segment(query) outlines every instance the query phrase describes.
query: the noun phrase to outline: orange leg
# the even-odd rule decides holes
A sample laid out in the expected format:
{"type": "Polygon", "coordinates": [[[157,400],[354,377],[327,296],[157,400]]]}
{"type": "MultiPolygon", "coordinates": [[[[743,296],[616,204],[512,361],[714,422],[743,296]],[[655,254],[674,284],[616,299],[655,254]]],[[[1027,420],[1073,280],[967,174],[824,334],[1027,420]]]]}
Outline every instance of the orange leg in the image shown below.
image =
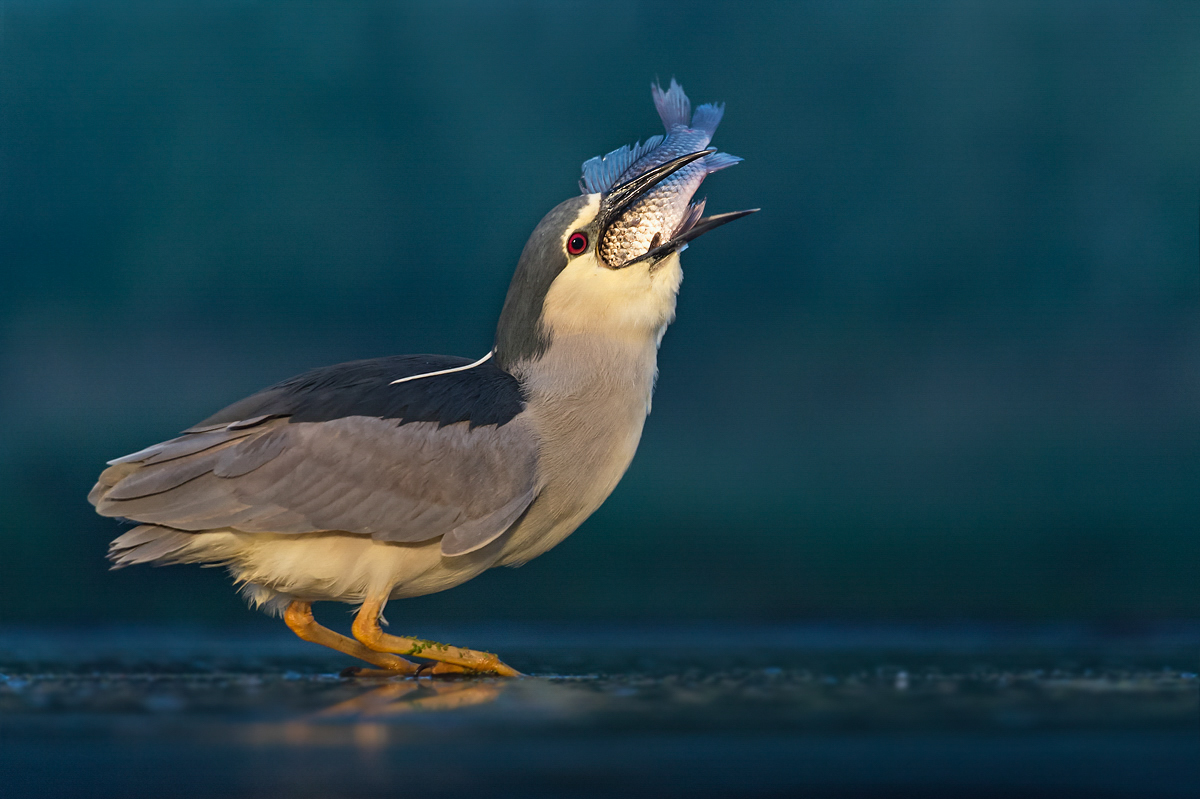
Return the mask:
{"type": "Polygon", "coordinates": [[[519,672],[501,662],[496,655],[409,637],[394,636],[384,633],[379,626],[379,618],[383,609],[384,601],[377,599],[368,599],[363,605],[355,618],[352,629],[355,638],[368,648],[376,652],[419,657],[439,662],[433,673],[439,673],[443,663],[471,671],[511,677],[521,676],[519,672]]]}
{"type": "Polygon", "coordinates": [[[322,645],[380,667],[384,672],[372,672],[372,676],[387,676],[397,674],[414,674],[419,670],[417,665],[394,655],[372,650],[357,641],[337,633],[317,623],[313,616],[310,602],[295,600],[287,608],[284,617],[285,623],[300,639],[322,645]]]}

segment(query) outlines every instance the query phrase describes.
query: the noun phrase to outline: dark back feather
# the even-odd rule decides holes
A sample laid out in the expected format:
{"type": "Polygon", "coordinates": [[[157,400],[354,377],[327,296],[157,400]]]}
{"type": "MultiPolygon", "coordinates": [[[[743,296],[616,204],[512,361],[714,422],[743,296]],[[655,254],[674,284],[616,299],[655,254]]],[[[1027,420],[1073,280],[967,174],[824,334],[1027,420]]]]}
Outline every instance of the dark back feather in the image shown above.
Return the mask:
{"type": "Polygon", "coordinates": [[[406,377],[465,366],[472,362],[465,358],[435,355],[405,355],[349,362],[313,370],[284,381],[233,404],[188,430],[196,431],[246,420],[261,422],[271,418],[288,417],[294,422],[319,422],[353,416],[394,419],[403,424],[414,422],[434,422],[441,426],[467,421],[470,427],[505,424],[524,409],[525,399],[517,379],[489,361],[470,369],[392,385],[392,381],[406,377]]]}

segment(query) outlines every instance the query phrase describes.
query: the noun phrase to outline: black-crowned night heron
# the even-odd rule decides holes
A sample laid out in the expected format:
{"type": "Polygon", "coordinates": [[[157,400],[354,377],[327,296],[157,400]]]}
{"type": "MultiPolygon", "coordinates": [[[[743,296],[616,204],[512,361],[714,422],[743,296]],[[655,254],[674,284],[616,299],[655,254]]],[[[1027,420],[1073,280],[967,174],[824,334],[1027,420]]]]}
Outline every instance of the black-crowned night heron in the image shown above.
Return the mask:
{"type": "Polygon", "coordinates": [[[521,254],[501,315],[492,352],[478,361],[442,356],[398,356],[340,364],[300,375],[235,403],[173,439],[112,461],[89,496],[99,513],[141,523],[111,542],[110,557],[117,566],[138,563],[226,564],[252,604],[282,614],[296,634],[398,674],[418,671],[402,654],[434,661],[433,673],[468,671],[517,674],[491,654],[383,633],[379,621],[387,601],[450,589],[494,566],[519,565],[549,550],[576,529],[610,494],[633,459],[651,402],[659,343],[673,316],[682,273],[678,253],[699,234],[751,211],[707,217],[691,198],[706,174],[740,160],[706,149],[723,111],[719,106],[701,105],[693,116],[686,95],[675,82],[652,93],[668,134],[585,162],[581,195],[557,205],[537,226],[521,254]],[[310,610],[314,600],[360,604],[350,639],[316,624],[310,610]]]}

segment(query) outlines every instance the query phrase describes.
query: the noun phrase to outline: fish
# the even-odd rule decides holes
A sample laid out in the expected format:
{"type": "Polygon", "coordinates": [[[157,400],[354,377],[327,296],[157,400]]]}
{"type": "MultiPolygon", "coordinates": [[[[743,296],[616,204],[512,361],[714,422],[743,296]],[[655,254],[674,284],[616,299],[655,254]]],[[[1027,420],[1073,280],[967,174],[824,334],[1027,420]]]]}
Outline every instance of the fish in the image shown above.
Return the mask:
{"type": "MultiPolygon", "coordinates": [[[[606,229],[598,248],[602,261],[611,268],[619,268],[661,244],[685,233],[703,216],[705,201],[693,202],[692,198],[707,175],[741,162],[742,158],[722,152],[714,152],[677,171],[639,199],[606,229]]],[[[692,114],[691,101],[673,77],[666,92],[656,80],[651,86],[652,98],[666,132],[630,146],[625,145],[605,155],[592,158],[583,163],[580,189],[583,194],[603,193],[677,157],[706,150],[724,114],[724,103],[701,104],[692,114]]]]}

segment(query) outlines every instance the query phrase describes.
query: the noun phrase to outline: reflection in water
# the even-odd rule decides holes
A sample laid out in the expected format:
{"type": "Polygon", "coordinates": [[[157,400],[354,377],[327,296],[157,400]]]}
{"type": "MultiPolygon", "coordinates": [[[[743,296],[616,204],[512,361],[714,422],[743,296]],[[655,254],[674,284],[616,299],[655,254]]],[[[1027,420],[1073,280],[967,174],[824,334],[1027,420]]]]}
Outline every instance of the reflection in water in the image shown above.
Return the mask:
{"type": "Polygon", "coordinates": [[[462,710],[492,703],[515,685],[516,681],[442,681],[423,679],[387,683],[370,689],[329,706],[282,723],[251,724],[242,729],[242,738],[245,743],[261,746],[350,746],[366,752],[421,739],[422,735],[417,728],[387,721],[410,714],[435,714],[462,710]]]}
{"type": "Polygon", "coordinates": [[[358,717],[386,717],[415,712],[441,712],[494,702],[508,687],[508,682],[446,682],[413,680],[400,683],[389,683],[356,697],[341,702],[311,715],[311,720],[330,719],[348,720],[358,717]]]}

